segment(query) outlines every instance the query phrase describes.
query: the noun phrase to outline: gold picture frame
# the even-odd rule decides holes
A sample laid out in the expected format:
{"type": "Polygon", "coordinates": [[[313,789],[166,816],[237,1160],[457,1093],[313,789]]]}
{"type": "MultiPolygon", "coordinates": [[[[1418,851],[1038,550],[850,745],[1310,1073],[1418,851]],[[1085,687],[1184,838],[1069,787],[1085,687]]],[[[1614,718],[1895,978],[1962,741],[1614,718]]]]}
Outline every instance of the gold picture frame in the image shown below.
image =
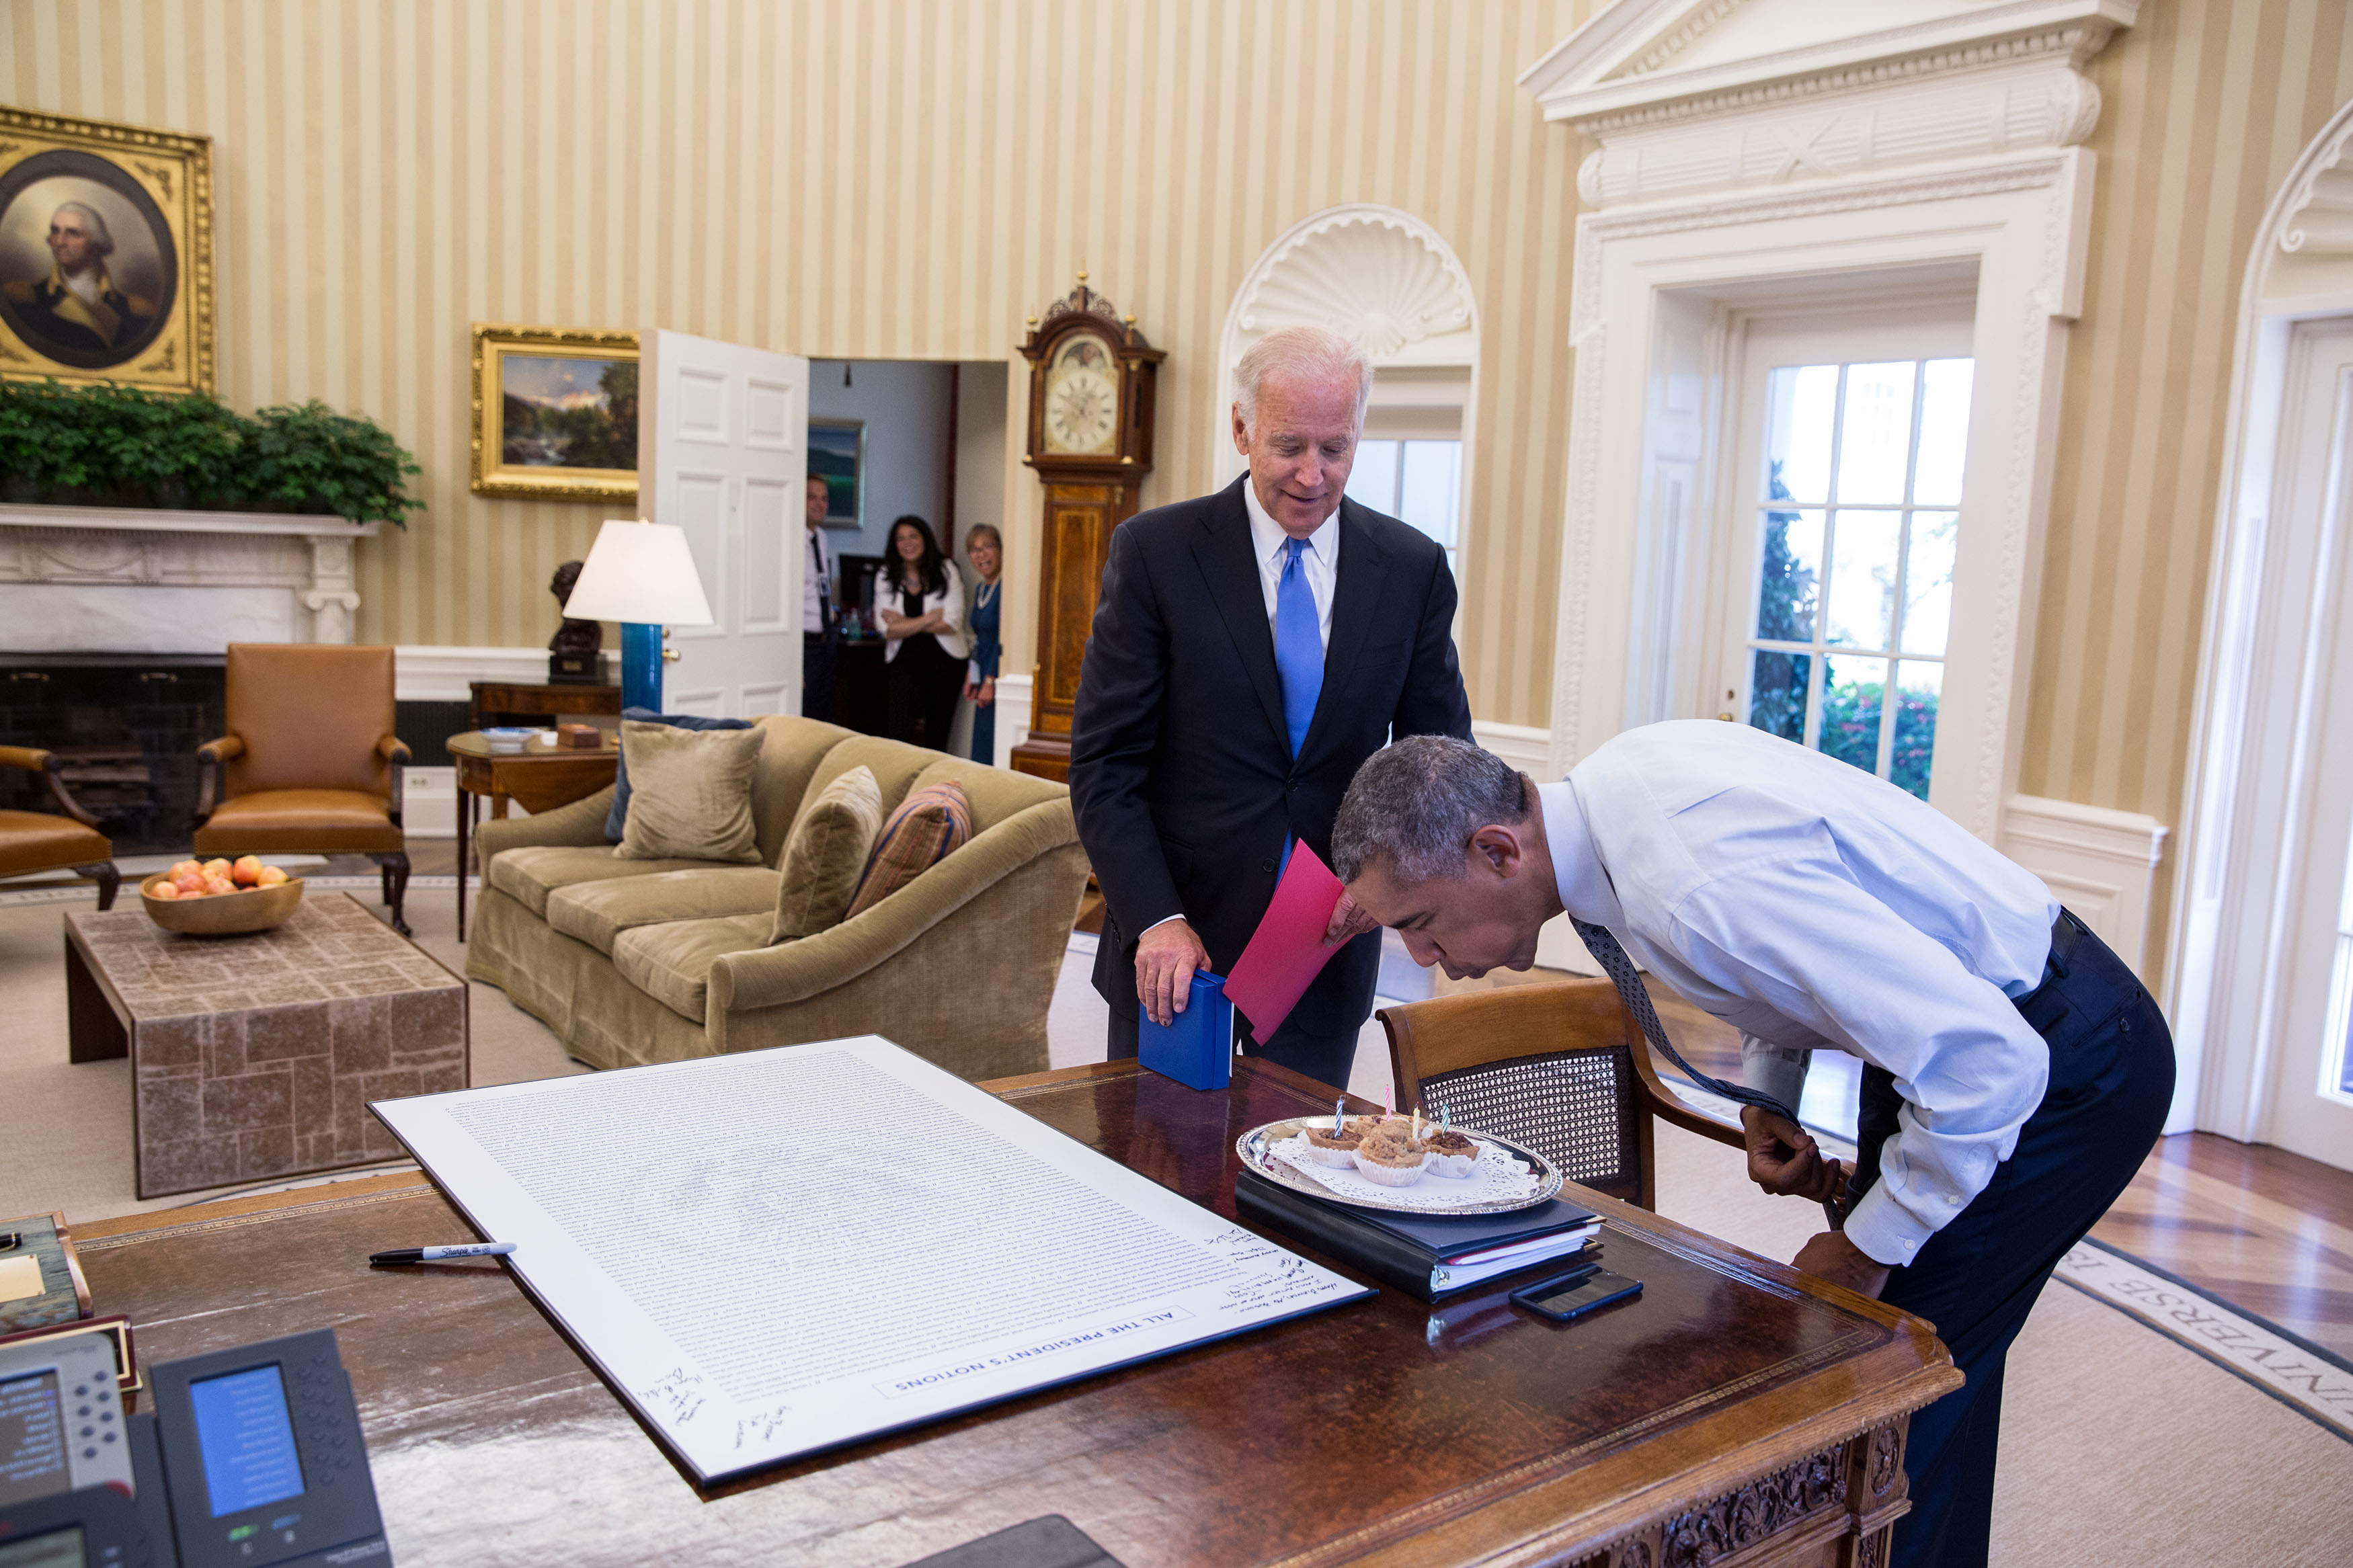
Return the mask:
{"type": "Polygon", "coordinates": [[[216,377],[212,188],[209,138],[0,106],[0,379],[127,384],[170,393],[213,392],[216,377]]]}
{"type": "Polygon", "coordinates": [[[631,500],[637,496],[637,332],[474,323],[472,329],[471,490],[485,496],[563,500],[631,500]]]}

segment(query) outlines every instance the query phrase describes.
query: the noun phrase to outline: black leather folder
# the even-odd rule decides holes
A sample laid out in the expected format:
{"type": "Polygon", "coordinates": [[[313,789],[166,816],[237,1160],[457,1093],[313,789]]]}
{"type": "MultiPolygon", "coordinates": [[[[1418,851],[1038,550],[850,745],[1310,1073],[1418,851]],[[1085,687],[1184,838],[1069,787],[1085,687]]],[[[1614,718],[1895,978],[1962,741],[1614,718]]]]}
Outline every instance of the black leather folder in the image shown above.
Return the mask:
{"type": "Polygon", "coordinates": [[[1292,1236],[1326,1255],[1427,1302],[1510,1274],[1556,1265],[1588,1244],[1599,1226],[1598,1215],[1556,1198],[1539,1205],[1502,1215],[1450,1216],[1373,1211],[1317,1199],[1244,1169],[1237,1176],[1236,1208],[1240,1216],[1292,1236]],[[1536,1246],[1506,1260],[1465,1262],[1470,1258],[1517,1244],[1557,1241],[1555,1247],[1536,1246]]]}

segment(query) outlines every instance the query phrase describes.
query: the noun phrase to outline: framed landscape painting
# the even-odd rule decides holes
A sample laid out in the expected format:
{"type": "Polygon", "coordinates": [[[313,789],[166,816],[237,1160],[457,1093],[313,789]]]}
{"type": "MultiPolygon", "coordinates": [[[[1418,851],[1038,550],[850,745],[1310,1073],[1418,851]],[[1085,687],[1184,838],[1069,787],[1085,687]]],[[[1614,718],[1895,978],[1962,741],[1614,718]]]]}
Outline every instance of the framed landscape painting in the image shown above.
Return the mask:
{"type": "Polygon", "coordinates": [[[473,329],[472,491],[482,495],[570,500],[634,498],[638,488],[638,348],[636,332],[476,324],[473,329]]]}
{"type": "Polygon", "coordinates": [[[861,526],[863,483],[863,420],[814,417],[808,422],[807,476],[824,479],[828,490],[828,510],[823,526],[852,530],[861,526]]]}
{"type": "Polygon", "coordinates": [[[208,138],[0,107],[0,376],[82,384],[107,381],[175,394],[214,389],[213,214],[208,138]]]}

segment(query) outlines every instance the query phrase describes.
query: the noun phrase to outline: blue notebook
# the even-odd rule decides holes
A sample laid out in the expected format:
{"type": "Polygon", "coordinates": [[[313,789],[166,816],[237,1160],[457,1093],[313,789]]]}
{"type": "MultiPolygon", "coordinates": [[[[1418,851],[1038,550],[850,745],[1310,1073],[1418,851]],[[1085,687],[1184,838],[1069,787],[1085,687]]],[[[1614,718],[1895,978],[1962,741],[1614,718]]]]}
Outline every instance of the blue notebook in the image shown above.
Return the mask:
{"type": "Polygon", "coordinates": [[[1198,1090],[1221,1089],[1229,1085],[1233,1034],[1233,1007],[1224,995],[1224,979],[1203,971],[1194,972],[1187,1008],[1165,1026],[1155,1025],[1139,1002],[1139,1060],[1143,1067],[1198,1090]]]}

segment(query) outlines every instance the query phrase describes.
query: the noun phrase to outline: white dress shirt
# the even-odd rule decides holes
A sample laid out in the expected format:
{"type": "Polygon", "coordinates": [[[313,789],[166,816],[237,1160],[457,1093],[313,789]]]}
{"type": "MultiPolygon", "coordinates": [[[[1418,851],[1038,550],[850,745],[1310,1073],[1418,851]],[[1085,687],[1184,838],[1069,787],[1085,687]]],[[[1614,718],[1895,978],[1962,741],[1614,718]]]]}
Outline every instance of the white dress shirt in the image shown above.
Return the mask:
{"type": "MultiPolygon", "coordinates": [[[[1332,626],[1340,534],[1337,508],[1310,536],[1300,561],[1316,607],[1319,636],[1327,651],[1332,626]]],[[[1242,487],[1271,631],[1276,616],[1278,588],[1288,560],[1288,534],[1261,504],[1253,483],[1246,481],[1242,487]]]]}
{"type": "Polygon", "coordinates": [[[829,585],[829,563],[821,529],[807,529],[805,548],[807,558],[804,570],[804,634],[818,634],[824,631],[824,609],[821,595],[829,585]]]}
{"type": "Polygon", "coordinates": [[[1629,730],[1594,751],[1563,782],[1538,787],[1559,893],[1570,914],[1609,928],[1637,962],[1683,996],[1742,1030],[1745,1081],[1795,1106],[1813,1047],[1834,1047],[1891,1072],[1903,1100],[1898,1131],[1883,1144],[1880,1179],[1846,1220],[1846,1236],[1877,1262],[1901,1266],[1984,1188],[2042,1098],[2049,1077],[2049,1047],[2010,1002],[2040,984],[2059,906],[2043,884],[1924,802],[1847,763],[1736,723],[1690,720],[1629,730]]]}

